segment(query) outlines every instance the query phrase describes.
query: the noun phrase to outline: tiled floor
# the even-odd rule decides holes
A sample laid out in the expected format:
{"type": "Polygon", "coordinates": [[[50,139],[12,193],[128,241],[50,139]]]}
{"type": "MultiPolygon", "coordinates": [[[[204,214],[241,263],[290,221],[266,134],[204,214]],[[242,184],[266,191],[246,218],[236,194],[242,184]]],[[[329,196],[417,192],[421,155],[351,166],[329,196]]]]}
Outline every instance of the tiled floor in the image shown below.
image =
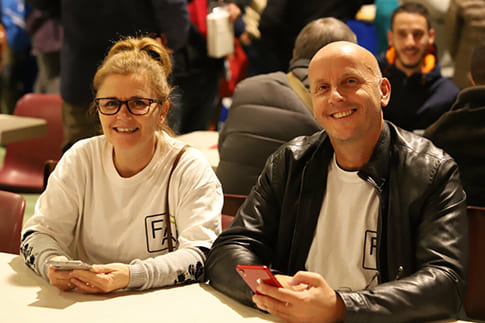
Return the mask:
{"type": "MultiPolygon", "coordinates": [[[[26,207],[24,215],[24,223],[33,215],[34,211],[35,204],[39,196],[39,194],[26,194],[22,193],[21,195],[25,198],[26,202],[26,207]]],[[[2,165],[6,150],[5,147],[0,146],[0,165],[2,165]]]]}

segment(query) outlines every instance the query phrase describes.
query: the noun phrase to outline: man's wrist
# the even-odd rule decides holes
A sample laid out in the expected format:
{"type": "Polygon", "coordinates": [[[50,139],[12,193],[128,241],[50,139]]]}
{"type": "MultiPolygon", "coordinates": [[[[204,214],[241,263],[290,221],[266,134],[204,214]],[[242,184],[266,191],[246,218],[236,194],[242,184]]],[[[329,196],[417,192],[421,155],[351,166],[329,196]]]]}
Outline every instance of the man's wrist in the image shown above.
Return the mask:
{"type": "Polygon", "coordinates": [[[335,322],[344,322],[346,314],[346,308],[344,303],[342,299],[338,293],[335,293],[336,301],[336,303],[335,310],[336,308],[335,315],[336,313],[335,322]]]}

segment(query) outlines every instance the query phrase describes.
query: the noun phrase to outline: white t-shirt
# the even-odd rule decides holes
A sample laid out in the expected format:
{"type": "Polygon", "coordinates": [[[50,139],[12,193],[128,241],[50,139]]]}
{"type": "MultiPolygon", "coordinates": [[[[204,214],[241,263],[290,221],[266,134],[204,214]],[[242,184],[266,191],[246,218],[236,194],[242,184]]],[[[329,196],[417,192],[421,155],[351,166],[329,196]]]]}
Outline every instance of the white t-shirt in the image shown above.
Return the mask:
{"type": "Polygon", "coordinates": [[[306,262],[306,270],[321,274],[333,289],[361,290],[371,281],[377,271],[376,262],[377,222],[378,218],[379,198],[374,187],[357,176],[357,171],[345,171],[338,166],[334,157],[329,166],[326,191],[324,197],[313,240],[306,262]]]}
{"type": "MultiPolygon", "coordinates": [[[[176,156],[184,144],[164,133],[158,133],[156,150],[152,159],[146,167],[134,176],[123,178],[118,174],[113,161],[113,148],[103,135],[80,141],[66,152],[50,176],[46,191],[40,196],[35,208],[34,216],[27,221],[24,231],[35,231],[47,234],[55,239],[59,246],[72,257],[93,264],[99,264],[117,262],[132,264],[130,280],[137,280],[134,274],[144,270],[146,275],[160,275],[159,269],[181,271],[173,266],[174,257],[183,256],[181,250],[199,247],[210,248],[221,230],[220,217],[223,199],[221,186],[210,165],[200,152],[189,147],[182,156],[172,176],[169,195],[169,204],[172,226],[173,244],[177,250],[166,257],[156,257],[167,254],[166,229],[164,221],[166,193],[169,174],[176,156]],[[170,259],[171,264],[165,263],[170,259]]],[[[145,288],[161,284],[143,281],[145,288]]]]}

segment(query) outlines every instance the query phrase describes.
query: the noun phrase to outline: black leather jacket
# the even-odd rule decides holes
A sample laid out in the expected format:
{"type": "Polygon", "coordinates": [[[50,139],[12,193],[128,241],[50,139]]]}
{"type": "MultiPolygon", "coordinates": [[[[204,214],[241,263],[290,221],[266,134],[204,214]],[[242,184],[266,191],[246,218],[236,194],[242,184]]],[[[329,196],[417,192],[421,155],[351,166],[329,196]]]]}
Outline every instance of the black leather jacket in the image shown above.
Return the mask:
{"type": "MultiPolygon", "coordinates": [[[[451,157],[428,140],[396,127],[387,121],[369,163],[358,173],[361,178],[374,186],[381,200],[378,221],[377,267],[380,273],[379,285],[367,290],[339,293],[346,306],[346,322],[399,322],[442,319],[451,316],[459,311],[464,296],[466,276],[468,265],[468,230],[465,195],[461,184],[457,165],[451,157]]],[[[299,137],[286,144],[270,157],[258,181],[229,228],[221,234],[212,247],[206,265],[206,277],[215,288],[245,304],[254,306],[251,300],[252,293],[235,271],[236,264],[262,264],[271,265],[273,271],[291,275],[300,270],[305,270],[305,263],[313,237],[324,194],[328,165],[334,152],[326,133],[322,131],[310,137],[299,137]]]]}

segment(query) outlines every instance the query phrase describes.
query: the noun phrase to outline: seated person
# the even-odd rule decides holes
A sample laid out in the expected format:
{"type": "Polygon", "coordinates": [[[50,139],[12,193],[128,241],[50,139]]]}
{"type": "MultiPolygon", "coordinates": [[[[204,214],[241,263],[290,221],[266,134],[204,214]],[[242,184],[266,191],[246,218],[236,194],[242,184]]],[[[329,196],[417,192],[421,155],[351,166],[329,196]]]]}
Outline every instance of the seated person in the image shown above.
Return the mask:
{"type": "Polygon", "coordinates": [[[395,9],[391,16],[391,29],[388,33],[388,41],[390,46],[386,53],[379,57],[379,65],[384,76],[389,79],[392,86],[393,92],[388,106],[384,108],[384,118],[407,130],[423,130],[440,117],[444,112],[448,111],[455,100],[460,89],[450,80],[442,76],[434,45],[435,32],[431,25],[427,8],[417,3],[409,2],[395,9]]]}
{"type": "Polygon", "coordinates": [[[430,139],[438,146],[442,148],[455,158],[460,168],[464,188],[467,194],[467,201],[469,205],[485,207],[485,126],[485,42],[476,46],[472,54],[470,68],[471,72],[470,76],[473,86],[464,89],[460,92],[456,101],[451,110],[447,112],[424,132],[424,136],[430,139]]]}
{"type": "Polygon", "coordinates": [[[171,61],[168,53],[158,42],[150,38],[127,38],[115,43],[95,75],[93,84],[96,94],[91,110],[99,118],[103,135],[80,141],[65,153],[50,176],[46,190],[39,198],[32,218],[28,220],[22,234],[21,252],[30,268],[62,290],[75,290],[85,293],[104,293],[126,288],[145,289],[195,281],[201,276],[206,253],[221,230],[220,215],[223,199],[221,187],[209,164],[200,152],[191,148],[179,155],[184,145],[162,130],[169,107],[171,89],[167,81],[171,71],[171,61]],[[58,271],[46,265],[49,260],[64,260],[68,259],[80,260],[94,265],[91,270],[58,271]]]}
{"type": "Polygon", "coordinates": [[[341,40],[356,42],[356,36],[346,24],[334,18],[322,18],[311,22],[303,28],[296,39],[288,76],[283,72],[277,72],[248,78],[242,81],[237,85],[227,119],[220,133],[218,145],[220,160],[216,173],[221,182],[225,193],[247,195],[264,166],[266,159],[281,145],[297,136],[311,134],[322,129],[313,117],[311,109],[311,99],[308,82],[308,64],[315,53],[322,47],[332,41],[341,40]],[[292,82],[296,82],[297,90],[293,89],[292,82]]]}
{"type": "Polygon", "coordinates": [[[321,49],[309,64],[309,78],[315,117],[325,131],[296,138],[283,146],[270,157],[257,183],[239,210],[231,225],[216,240],[206,261],[206,277],[215,288],[245,304],[254,305],[290,322],[405,322],[442,319],[454,315],[461,307],[468,261],[468,239],[465,195],[460,181],[458,167],[452,158],[428,140],[383,120],[382,109],[389,101],[391,90],[389,81],[380,74],[378,63],[371,52],[351,42],[334,42],[321,49]],[[263,283],[258,284],[255,296],[234,269],[237,264],[268,265],[275,272],[290,276],[288,284],[299,288],[279,288],[263,283]]]}

